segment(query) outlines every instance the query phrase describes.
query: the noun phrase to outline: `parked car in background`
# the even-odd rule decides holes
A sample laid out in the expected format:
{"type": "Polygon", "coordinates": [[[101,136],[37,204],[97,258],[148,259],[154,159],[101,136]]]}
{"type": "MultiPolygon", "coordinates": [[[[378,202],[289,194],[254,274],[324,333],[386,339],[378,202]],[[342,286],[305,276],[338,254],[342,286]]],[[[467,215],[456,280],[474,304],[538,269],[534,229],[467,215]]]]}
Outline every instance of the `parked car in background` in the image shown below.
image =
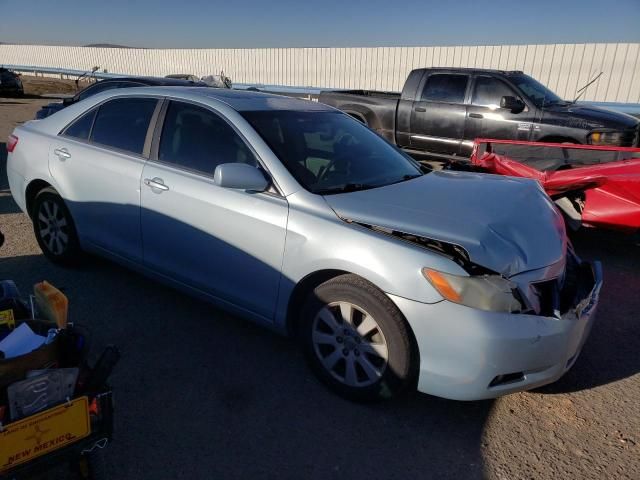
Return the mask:
{"type": "Polygon", "coordinates": [[[318,101],[338,108],[355,117],[400,147],[413,154],[460,155],[468,157],[471,153],[475,137],[513,140],[624,146],[640,146],[640,121],[636,118],[622,113],[564,100],[536,80],[520,71],[448,68],[420,68],[412,71],[407,79],[401,94],[360,90],[322,92],[318,101]]]}
{"type": "Polygon", "coordinates": [[[63,102],[55,102],[44,106],[36,112],[36,119],[43,119],[62,109],[94,95],[107,90],[125,88],[152,86],[172,86],[199,87],[208,86],[203,82],[183,79],[179,78],[157,77],[118,77],[99,81],[85,88],[72,97],[63,99],[63,102]]]}
{"type": "Polygon", "coordinates": [[[574,364],[592,325],[602,282],[599,265],[580,261],[569,247],[561,214],[536,181],[464,172],[424,171],[419,164],[353,118],[323,104],[273,95],[224,89],[162,87],[105,91],[46,119],[16,127],[8,142],[8,179],[14,200],[32,219],[37,241],[47,258],[60,263],[76,262],[83,250],[108,257],[280,332],[296,335],[319,379],[347,398],[365,400],[389,397],[416,381],[418,390],[447,398],[470,400],[489,398],[554,382],[574,364]]]}
{"type": "Polygon", "coordinates": [[[4,68],[0,68],[0,96],[4,95],[15,96],[24,96],[24,90],[22,82],[19,75],[12,71],[4,68]]]}
{"type": "Polygon", "coordinates": [[[575,228],[583,226],[610,229],[634,235],[640,243],[640,148],[612,147],[539,143],[486,139],[476,139],[470,164],[476,169],[490,173],[536,179],[565,214],[568,224],[575,228]]]}

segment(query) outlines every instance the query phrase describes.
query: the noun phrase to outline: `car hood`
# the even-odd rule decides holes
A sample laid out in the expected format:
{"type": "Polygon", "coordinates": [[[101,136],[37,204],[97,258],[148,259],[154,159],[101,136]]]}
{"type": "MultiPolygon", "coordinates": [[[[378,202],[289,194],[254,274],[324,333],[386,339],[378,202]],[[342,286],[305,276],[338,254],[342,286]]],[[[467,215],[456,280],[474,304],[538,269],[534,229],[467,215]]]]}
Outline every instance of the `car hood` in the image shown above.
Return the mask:
{"type": "Polygon", "coordinates": [[[546,107],[546,110],[557,113],[569,115],[574,119],[581,119],[584,123],[583,128],[609,128],[622,130],[635,127],[639,123],[638,119],[630,115],[604,108],[587,105],[569,104],[571,105],[553,105],[546,107]]]}
{"type": "Polygon", "coordinates": [[[563,260],[566,250],[566,237],[563,219],[553,203],[535,181],[494,175],[459,172],[434,172],[415,179],[374,189],[325,196],[326,203],[343,219],[461,246],[467,251],[472,262],[508,277],[527,271],[546,267],[563,260]]]}

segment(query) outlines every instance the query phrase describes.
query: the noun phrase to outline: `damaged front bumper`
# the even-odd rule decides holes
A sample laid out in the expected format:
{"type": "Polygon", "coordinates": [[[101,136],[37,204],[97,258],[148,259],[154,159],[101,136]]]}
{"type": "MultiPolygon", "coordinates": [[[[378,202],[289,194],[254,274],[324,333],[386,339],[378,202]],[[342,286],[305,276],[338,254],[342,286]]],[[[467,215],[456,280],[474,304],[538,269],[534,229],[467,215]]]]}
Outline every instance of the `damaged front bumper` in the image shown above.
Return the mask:
{"type": "Polygon", "coordinates": [[[582,263],[577,280],[583,293],[577,304],[559,318],[529,314],[515,314],[484,311],[445,301],[427,304],[389,295],[402,311],[413,330],[419,347],[420,363],[418,391],[456,400],[478,400],[496,397],[513,392],[532,389],[556,381],[574,364],[589,333],[595,317],[602,280],[602,269],[599,262],[582,263]]]}

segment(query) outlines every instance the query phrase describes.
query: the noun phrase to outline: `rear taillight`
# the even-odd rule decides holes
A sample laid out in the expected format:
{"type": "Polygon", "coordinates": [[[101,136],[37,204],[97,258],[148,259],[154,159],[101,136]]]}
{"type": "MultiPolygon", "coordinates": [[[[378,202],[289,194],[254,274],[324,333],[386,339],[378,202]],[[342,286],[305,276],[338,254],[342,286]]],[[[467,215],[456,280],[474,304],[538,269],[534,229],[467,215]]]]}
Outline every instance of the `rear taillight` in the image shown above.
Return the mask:
{"type": "Polygon", "coordinates": [[[18,142],[19,138],[12,134],[8,136],[8,141],[6,146],[7,150],[9,153],[13,152],[18,142]]]}

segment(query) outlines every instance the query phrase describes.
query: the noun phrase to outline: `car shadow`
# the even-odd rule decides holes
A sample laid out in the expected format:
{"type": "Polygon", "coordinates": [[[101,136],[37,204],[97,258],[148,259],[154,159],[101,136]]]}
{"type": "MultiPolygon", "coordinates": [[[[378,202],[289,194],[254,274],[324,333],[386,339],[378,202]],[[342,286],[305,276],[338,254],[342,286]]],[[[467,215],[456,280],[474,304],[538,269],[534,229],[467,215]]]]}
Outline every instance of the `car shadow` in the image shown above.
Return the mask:
{"type": "Polygon", "coordinates": [[[114,343],[122,350],[122,359],[111,381],[117,401],[114,441],[106,451],[110,476],[117,478],[417,478],[484,478],[480,439],[493,402],[455,402],[411,392],[394,401],[361,405],[344,400],[323,387],[307,368],[295,342],[109,262],[93,258],[74,270],[51,265],[41,254],[0,259],[0,278],[13,278],[23,290],[44,278],[63,289],[69,298],[71,320],[91,327],[94,346],[114,343]]]}
{"type": "Polygon", "coordinates": [[[586,230],[576,232],[572,239],[576,251],[584,260],[601,260],[604,271],[604,282],[600,297],[596,320],[580,356],[570,371],[558,381],[545,387],[538,389],[539,392],[551,394],[573,392],[592,388],[627,378],[640,372],[640,355],[638,355],[638,340],[640,333],[640,247],[633,244],[630,237],[600,230],[586,230]]]}
{"type": "Polygon", "coordinates": [[[0,95],[0,104],[9,105],[15,105],[24,104],[20,100],[40,99],[45,98],[40,95],[32,94],[25,93],[25,94],[17,96],[4,96],[0,95]]]}
{"type": "Polygon", "coordinates": [[[12,214],[21,212],[18,206],[14,201],[9,190],[6,162],[7,164],[7,158],[6,143],[0,142],[0,215],[5,214],[12,214]]]}

